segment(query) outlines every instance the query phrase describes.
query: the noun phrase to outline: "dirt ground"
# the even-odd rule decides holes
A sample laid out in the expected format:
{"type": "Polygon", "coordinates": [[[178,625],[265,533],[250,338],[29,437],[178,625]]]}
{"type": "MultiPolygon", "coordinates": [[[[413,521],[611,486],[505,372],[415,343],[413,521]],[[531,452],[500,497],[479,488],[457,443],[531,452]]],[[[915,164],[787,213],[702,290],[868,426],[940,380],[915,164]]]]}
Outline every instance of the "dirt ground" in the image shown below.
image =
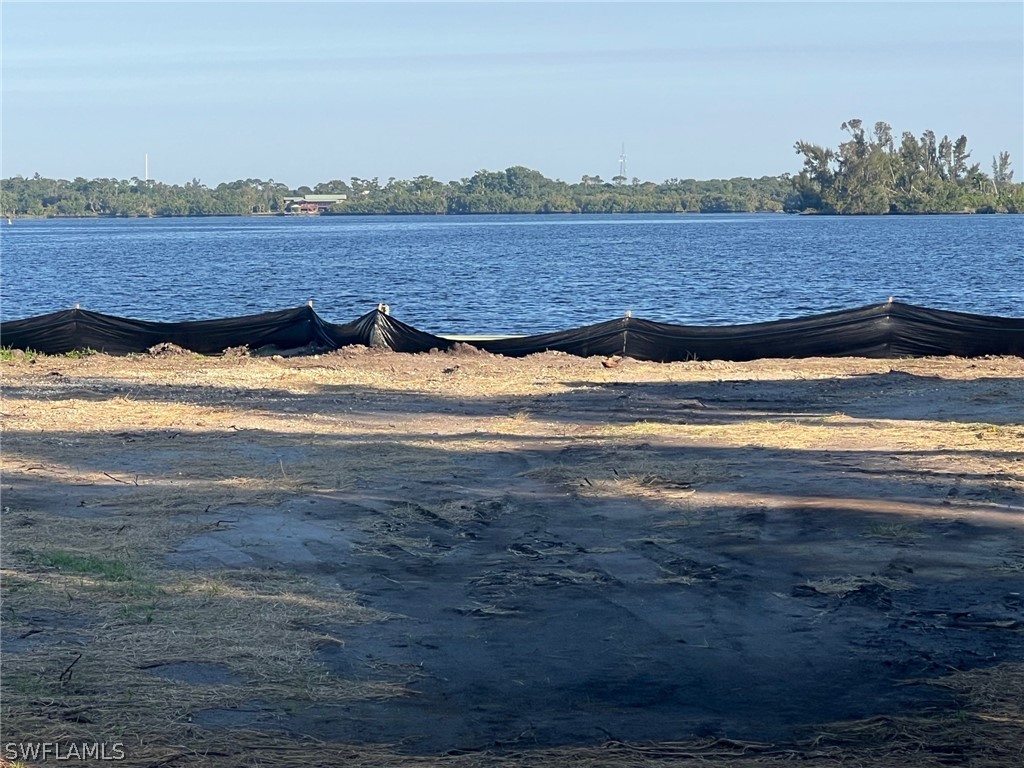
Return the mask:
{"type": "Polygon", "coordinates": [[[829,359],[659,364],[548,353],[515,361],[467,349],[415,356],[352,347],[329,355],[207,358],[167,348],[154,355],[32,358],[2,362],[2,742],[122,743],[128,765],[762,765],[795,760],[807,765],[1016,766],[1024,761],[1024,360],[1018,358],[882,360],[829,359]]]}

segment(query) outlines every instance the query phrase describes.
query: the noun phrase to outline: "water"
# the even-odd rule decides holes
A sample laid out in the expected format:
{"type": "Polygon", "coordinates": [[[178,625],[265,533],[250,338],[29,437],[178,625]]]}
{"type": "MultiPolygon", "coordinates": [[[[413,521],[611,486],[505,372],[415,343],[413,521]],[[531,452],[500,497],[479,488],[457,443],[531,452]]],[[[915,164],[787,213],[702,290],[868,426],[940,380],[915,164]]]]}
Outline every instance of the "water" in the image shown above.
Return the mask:
{"type": "Polygon", "coordinates": [[[385,301],[397,318],[434,333],[534,333],[568,328],[620,317],[629,309],[636,317],[683,324],[729,324],[787,318],[883,302],[890,296],[913,304],[983,314],[1024,317],[1024,218],[1015,216],[834,217],[706,214],[698,215],[418,217],[294,217],[122,220],[22,220],[0,227],[0,312],[8,320],[74,307],[147,320],[178,320],[236,316],[299,306],[312,298],[320,315],[333,322],[349,321],[385,301]]]}

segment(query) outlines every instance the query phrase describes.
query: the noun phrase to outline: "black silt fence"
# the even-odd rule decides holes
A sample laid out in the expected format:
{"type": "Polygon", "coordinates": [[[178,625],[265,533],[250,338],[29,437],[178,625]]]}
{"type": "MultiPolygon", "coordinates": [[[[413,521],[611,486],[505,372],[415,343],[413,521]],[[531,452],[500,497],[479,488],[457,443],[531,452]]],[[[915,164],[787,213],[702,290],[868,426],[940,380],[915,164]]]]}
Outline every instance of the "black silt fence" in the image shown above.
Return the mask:
{"type": "Polygon", "coordinates": [[[1024,318],[996,317],[932,309],[896,302],[887,303],[787,320],[729,326],[690,326],[669,324],[628,317],[553,333],[462,342],[424,332],[402,322],[378,308],[346,324],[327,323],[309,306],[242,317],[170,323],[142,321],[75,309],[0,323],[0,346],[52,354],[88,349],[114,355],[141,353],[160,343],[170,343],[201,354],[218,354],[231,347],[332,350],[355,344],[409,353],[448,349],[460,342],[506,357],[517,357],[554,350],[580,356],[622,356],[651,361],[721,360],[742,361],[766,358],[789,358],[858,356],[880,358],[954,355],[968,358],[989,355],[1024,356],[1024,318]]]}

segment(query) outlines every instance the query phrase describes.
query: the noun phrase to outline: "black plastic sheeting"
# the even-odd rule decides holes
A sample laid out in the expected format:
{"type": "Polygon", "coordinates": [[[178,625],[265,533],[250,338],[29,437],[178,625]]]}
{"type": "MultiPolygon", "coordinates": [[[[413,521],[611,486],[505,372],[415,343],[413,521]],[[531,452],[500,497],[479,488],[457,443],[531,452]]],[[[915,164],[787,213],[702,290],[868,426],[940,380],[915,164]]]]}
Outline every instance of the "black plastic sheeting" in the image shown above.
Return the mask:
{"type": "Polygon", "coordinates": [[[518,357],[553,350],[580,356],[622,356],[651,361],[722,360],[740,361],[767,358],[786,358],[859,356],[881,358],[951,355],[965,357],[992,355],[1024,356],[1024,318],[993,317],[925,308],[897,302],[887,303],[788,320],[730,326],[681,326],[628,317],[564,331],[528,336],[459,342],[418,330],[377,309],[343,325],[325,322],[310,306],[236,318],[167,323],[134,320],[77,309],[0,323],[0,346],[51,354],[90,349],[115,355],[145,352],[157,344],[170,343],[201,354],[217,354],[234,347],[331,350],[355,344],[409,353],[444,350],[460,342],[504,356],[518,357]]]}

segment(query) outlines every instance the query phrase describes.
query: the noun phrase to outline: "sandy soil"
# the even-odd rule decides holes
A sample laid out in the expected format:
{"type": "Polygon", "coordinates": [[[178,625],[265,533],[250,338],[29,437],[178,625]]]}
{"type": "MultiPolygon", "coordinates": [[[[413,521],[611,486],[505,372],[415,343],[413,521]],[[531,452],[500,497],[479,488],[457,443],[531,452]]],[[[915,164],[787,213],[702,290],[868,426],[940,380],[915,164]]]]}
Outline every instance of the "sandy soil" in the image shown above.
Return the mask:
{"type": "Polygon", "coordinates": [[[131,764],[362,764],[491,761],[629,765],[668,759],[750,765],[796,756],[810,764],[883,765],[912,752],[918,765],[1016,765],[1024,731],[1018,688],[1024,653],[1024,360],[1016,358],[904,360],[829,359],[657,364],[545,354],[515,361],[463,349],[443,354],[405,355],[355,348],[321,356],[204,358],[186,353],[128,357],[44,358],[3,362],[3,739],[123,741],[131,764]]]}

